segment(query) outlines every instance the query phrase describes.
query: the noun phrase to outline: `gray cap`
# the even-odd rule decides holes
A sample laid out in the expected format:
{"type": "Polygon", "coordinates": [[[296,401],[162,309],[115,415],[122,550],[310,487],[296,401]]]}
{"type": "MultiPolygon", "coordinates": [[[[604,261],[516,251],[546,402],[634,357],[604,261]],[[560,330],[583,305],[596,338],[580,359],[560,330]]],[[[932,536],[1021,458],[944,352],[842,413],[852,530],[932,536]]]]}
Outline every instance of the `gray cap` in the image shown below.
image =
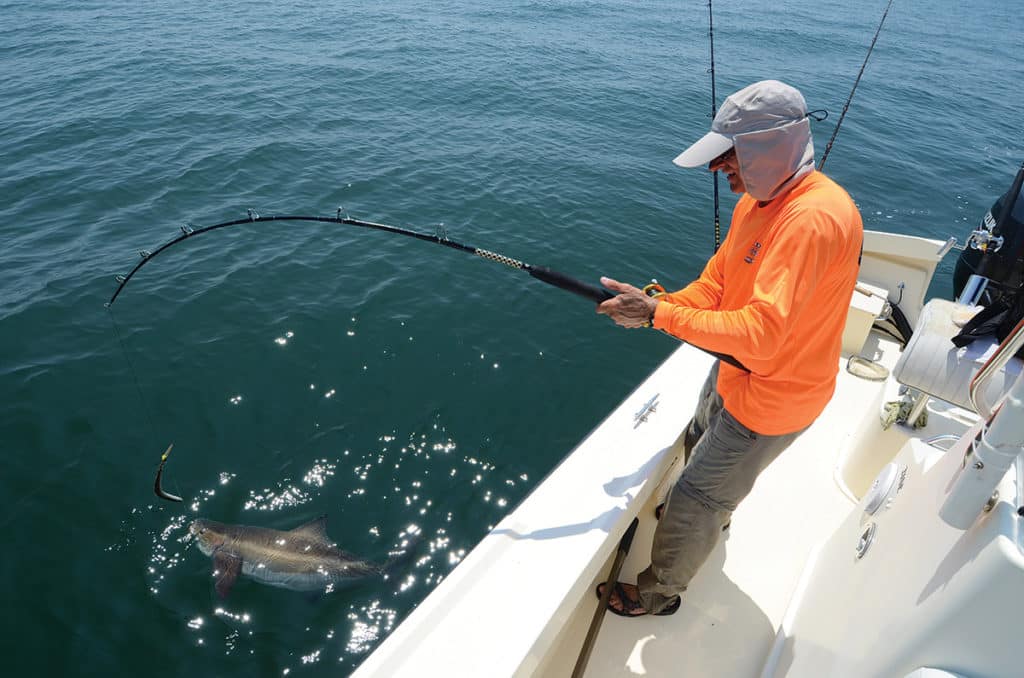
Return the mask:
{"type": "Polygon", "coordinates": [[[776,80],[764,80],[748,86],[727,97],[715,116],[709,132],[674,159],[674,164],[683,167],[696,167],[704,165],[733,147],[735,135],[762,131],[784,126],[803,119],[807,114],[806,103],[801,93],[793,87],[776,80]]]}

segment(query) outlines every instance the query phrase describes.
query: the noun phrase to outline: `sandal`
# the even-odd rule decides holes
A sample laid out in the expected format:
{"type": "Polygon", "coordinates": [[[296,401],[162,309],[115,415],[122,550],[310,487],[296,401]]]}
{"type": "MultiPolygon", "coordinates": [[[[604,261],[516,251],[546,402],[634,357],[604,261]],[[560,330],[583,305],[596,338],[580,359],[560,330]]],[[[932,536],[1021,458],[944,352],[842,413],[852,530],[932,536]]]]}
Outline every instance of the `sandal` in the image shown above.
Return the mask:
{"type": "MultiPolygon", "coordinates": [[[[637,617],[650,614],[639,600],[633,600],[627,595],[622,582],[616,582],[612,591],[618,596],[622,609],[617,609],[611,605],[610,597],[607,607],[609,611],[619,616],[628,617],[637,617]]],[[[653,614],[657,616],[666,616],[674,614],[681,607],[681,598],[677,594],[670,603],[662,610],[653,614]]],[[[597,587],[595,591],[600,601],[602,594],[602,588],[607,584],[602,581],[597,587]]]]}

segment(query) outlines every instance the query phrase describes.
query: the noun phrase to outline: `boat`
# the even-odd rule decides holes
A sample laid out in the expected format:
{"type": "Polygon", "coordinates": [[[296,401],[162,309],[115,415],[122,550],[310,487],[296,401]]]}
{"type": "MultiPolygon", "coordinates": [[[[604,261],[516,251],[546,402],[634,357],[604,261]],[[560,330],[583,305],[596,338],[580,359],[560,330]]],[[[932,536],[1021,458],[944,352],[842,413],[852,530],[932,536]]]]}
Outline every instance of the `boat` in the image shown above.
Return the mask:
{"type": "MultiPolygon", "coordinates": [[[[1016,353],[1024,343],[1024,321],[1003,341],[988,336],[959,349],[949,340],[978,309],[978,285],[966,285],[957,302],[925,298],[937,266],[957,242],[866,230],[860,278],[850,302],[835,393],[825,411],[760,477],[673,615],[628,619],[597,613],[595,586],[608,578],[622,538],[636,517],[639,523],[618,579],[631,582],[648,564],[657,506],[685,465],[682,436],[714,358],[684,343],[665,360],[464,558],[356,670],[357,676],[590,676],[931,677],[1024,676],[1024,658],[1014,622],[1024,600],[1024,559],[1021,524],[1024,508],[1024,379],[1016,353]],[[601,626],[584,668],[577,663],[594,618],[601,626]],[[908,342],[899,326],[914,328],[908,342]]],[[[1000,231],[990,213],[971,237],[959,264],[977,272],[979,251],[990,250],[1000,231]]],[[[1023,167],[1007,198],[1019,194],[1023,167]]]]}

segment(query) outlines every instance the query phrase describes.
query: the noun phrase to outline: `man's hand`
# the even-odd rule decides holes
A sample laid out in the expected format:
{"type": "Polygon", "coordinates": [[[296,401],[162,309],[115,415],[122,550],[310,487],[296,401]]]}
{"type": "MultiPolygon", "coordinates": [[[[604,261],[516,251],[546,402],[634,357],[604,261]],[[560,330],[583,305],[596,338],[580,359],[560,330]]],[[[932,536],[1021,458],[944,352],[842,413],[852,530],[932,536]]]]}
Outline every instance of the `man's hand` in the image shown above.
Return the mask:
{"type": "Polygon", "coordinates": [[[619,294],[617,296],[602,303],[597,308],[597,313],[608,315],[614,322],[623,327],[630,328],[649,327],[655,310],[659,302],[656,298],[649,297],[638,288],[603,276],[599,281],[607,288],[619,294]]]}

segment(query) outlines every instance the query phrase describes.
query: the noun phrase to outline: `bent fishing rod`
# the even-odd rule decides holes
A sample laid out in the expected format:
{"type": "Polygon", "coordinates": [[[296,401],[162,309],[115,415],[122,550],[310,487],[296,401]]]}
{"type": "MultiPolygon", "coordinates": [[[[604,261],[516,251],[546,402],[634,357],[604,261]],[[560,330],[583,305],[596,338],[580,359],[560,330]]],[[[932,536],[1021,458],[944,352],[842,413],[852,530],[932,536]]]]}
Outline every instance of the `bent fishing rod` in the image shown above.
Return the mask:
{"type": "MultiPolygon", "coordinates": [[[[287,221],[332,223],[388,232],[430,242],[464,252],[520,270],[541,281],[577,295],[599,304],[617,295],[608,290],[586,283],[551,268],[530,264],[492,251],[463,244],[448,238],[446,234],[428,234],[390,225],[356,219],[343,214],[340,207],[336,216],[280,215],[262,216],[252,209],[247,210],[247,217],[203,227],[181,226],[179,235],[152,251],[146,250],[138,251],[141,259],[128,274],[116,276],[118,287],[105,306],[110,308],[126,285],[144,265],[169,248],[190,238],[216,230],[238,225],[264,222],[287,221]]],[[[694,345],[694,347],[744,371],[750,371],[733,356],[716,352],[694,345]]]]}

